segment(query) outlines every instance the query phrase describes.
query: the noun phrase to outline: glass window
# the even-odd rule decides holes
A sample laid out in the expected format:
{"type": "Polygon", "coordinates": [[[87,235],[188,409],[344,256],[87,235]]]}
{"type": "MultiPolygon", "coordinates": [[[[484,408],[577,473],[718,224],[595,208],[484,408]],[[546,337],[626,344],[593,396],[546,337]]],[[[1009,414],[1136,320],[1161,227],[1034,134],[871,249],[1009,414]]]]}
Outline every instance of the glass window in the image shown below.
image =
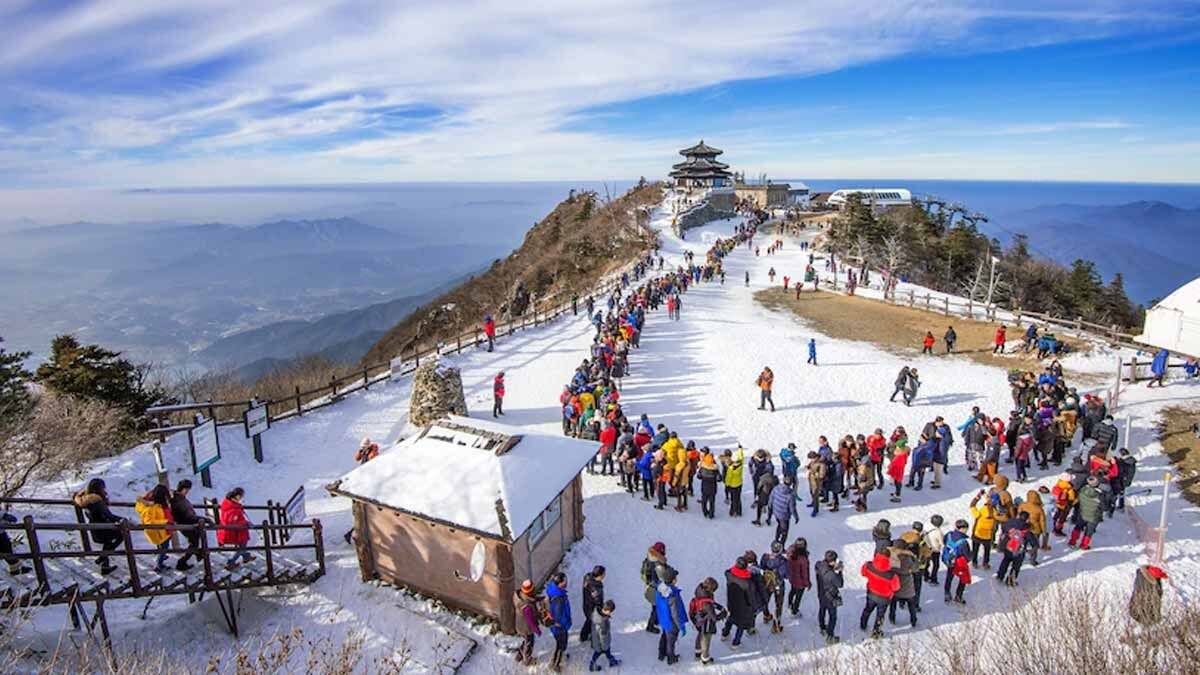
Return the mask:
{"type": "Polygon", "coordinates": [[[556,497],[534,521],[529,530],[529,536],[528,541],[529,549],[532,550],[558,521],[561,516],[561,495],[556,497]]]}

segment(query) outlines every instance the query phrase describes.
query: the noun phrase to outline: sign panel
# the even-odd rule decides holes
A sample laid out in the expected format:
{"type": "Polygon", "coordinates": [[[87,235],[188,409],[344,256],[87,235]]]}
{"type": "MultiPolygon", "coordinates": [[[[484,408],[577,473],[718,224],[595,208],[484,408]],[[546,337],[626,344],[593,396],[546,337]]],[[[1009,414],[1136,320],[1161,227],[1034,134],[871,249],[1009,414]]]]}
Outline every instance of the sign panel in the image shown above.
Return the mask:
{"type": "Polygon", "coordinates": [[[270,428],[270,420],[267,405],[259,404],[246,410],[243,414],[246,437],[251,438],[263,433],[270,428]]]}
{"type": "Polygon", "coordinates": [[[207,468],[220,459],[220,449],[216,423],[214,419],[209,419],[189,429],[188,434],[194,473],[198,473],[207,468]]]}
{"type": "Polygon", "coordinates": [[[302,485],[291,497],[285,506],[285,515],[289,524],[296,524],[305,522],[306,518],[305,497],[305,491],[302,485]]]}
{"type": "Polygon", "coordinates": [[[399,377],[402,373],[404,362],[402,357],[398,356],[391,359],[390,364],[390,375],[393,379],[399,377]]]}

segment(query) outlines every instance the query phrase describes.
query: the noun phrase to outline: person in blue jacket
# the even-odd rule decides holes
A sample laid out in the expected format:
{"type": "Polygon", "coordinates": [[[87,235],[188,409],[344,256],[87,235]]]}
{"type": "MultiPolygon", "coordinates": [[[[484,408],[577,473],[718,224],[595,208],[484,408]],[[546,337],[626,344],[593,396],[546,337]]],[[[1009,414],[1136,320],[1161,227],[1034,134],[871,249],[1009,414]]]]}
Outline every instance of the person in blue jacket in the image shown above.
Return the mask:
{"type": "Polygon", "coordinates": [[[780,450],[781,469],[784,477],[790,477],[794,483],[798,474],[800,463],[795,451],[796,447],[794,443],[789,443],[787,447],[780,450]]]}
{"type": "Polygon", "coordinates": [[[1166,374],[1169,355],[1168,349],[1160,349],[1155,355],[1151,364],[1151,370],[1153,377],[1147,387],[1152,387],[1157,383],[1160,388],[1164,386],[1164,379],[1166,374]]]}
{"type": "Polygon", "coordinates": [[[910,487],[918,491],[922,489],[925,474],[933,465],[937,439],[930,439],[922,435],[920,442],[913,453],[912,466],[912,473],[910,473],[910,487]],[[915,486],[912,484],[915,476],[915,486]]]}
{"type": "Polygon", "coordinates": [[[555,650],[552,657],[551,668],[556,671],[561,670],[562,662],[566,656],[566,651],[568,643],[568,635],[572,625],[570,601],[567,592],[567,579],[565,573],[559,572],[551,576],[550,583],[546,586],[546,591],[550,615],[554,623],[549,627],[555,639],[555,650]]]}
{"type": "Polygon", "coordinates": [[[677,573],[673,568],[667,567],[662,574],[655,598],[655,607],[659,624],[661,629],[658,652],[658,659],[672,665],[678,662],[679,658],[676,652],[676,644],[679,638],[685,636],[688,621],[686,609],[681,595],[681,591],[675,584],[677,573]]]}
{"type": "Polygon", "coordinates": [[[646,450],[641,458],[637,460],[636,465],[642,479],[643,493],[642,499],[645,501],[651,501],[654,488],[654,479],[652,466],[654,457],[652,452],[646,450]]]}
{"type": "Polygon", "coordinates": [[[808,345],[808,355],[807,364],[818,365],[817,360],[816,348],[815,343],[815,339],[810,338],[808,345]]]}

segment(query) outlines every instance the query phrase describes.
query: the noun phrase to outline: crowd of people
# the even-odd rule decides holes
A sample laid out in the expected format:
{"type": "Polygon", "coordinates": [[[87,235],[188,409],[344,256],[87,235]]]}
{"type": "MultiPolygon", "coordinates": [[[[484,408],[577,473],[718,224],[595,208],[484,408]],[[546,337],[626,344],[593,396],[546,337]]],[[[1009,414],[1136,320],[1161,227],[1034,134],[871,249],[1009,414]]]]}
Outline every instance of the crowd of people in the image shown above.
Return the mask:
{"type": "MultiPolygon", "coordinates": [[[[1035,567],[1050,548],[1050,535],[1068,537],[1067,545],[1088,549],[1104,516],[1123,506],[1121,496],[1137,465],[1126,449],[1117,450],[1117,433],[1101,399],[1068,386],[1056,360],[1038,378],[1024,372],[1012,379],[1014,407],[1007,420],[975,410],[955,429],[937,415],[913,439],[904,427],[842,436],[834,445],[824,435],[803,455],[792,442],[778,451],[706,448],[642,414],[634,421],[622,410],[618,388],[611,382],[609,352],[622,355],[625,374],[632,333],[642,330],[646,310],[685,292],[689,284],[710,278],[688,258],[675,272],[651,279],[628,295],[616,295],[599,327],[592,358],[581,365],[564,391],[564,433],[600,441],[594,472],[614,476],[629,495],[652,503],[653,508],[687,511],[698,482],[702,518],[718,519],[718,495],[723,491],[722,517],[743,518],[743,493],[748,489],[753,526],[775,527],[769,551],[741,553],[720,578],[695,569],[696,585],[689,603],[682,600],[680,571],[669,565],[665,543],[655,542],[648,550],[640,570],[648,608],[645,630],[658,635],[658,658],[669,666],[679,661],[679,641],[694,632],[694,659],[711,664],[714,634],[735,650],[759,624],[781,633],[784,611],[799,617],[804,596],[816,580],[817,628],[827,642],[835,643],[846,572],[836,551],[828,550],[811,562],[807,540],[788,536],[804,510],[812,518],[850,502],[858,513],[868,511],[871,492],[886,491],[892,504],[902,501],[903,489],[942,488],[958,431],[963,449],[964,469],[982,484],[966,510],[950,520],[937,513],[894,536],[890,522],[881,519],[872,530],[873,555],[858,570],[866,591],[858,627],[881,638],[885,621],[918,625],[923,587],[941,585],[945,603],[966,604],[967,590],[981,570],[990,573],[996,555],[995,582],[1016,587],[1026,562],[1035,567]],[[1030,467],[1061,466],[1074,443],[1080,445],[1068,468],[1049,487],[1032,485],[1030,467]],[[807,497],[798,491],[801,480],[808,481],[807,497]],[[1012,486],[1031,483],[1021,496],[1012,486]]],[[[610,623],[615,606],[603,593],[604,567],[596,567],[583,581],[585,627],[579,637],[593,647],[589,669],[599,670],[604,659],[615,666],[610,623]]],[[[916,368],[904,367],[896,378],[893,394],[910,406],[921,384],[916,368]]],[[[710,249],[705,264],[719,268],[723,255],[754,236],[749,227],[710,249]]],[[[551,621],[557,644],[551,667],[561,667],[570,617],[551,621]]],[[[773,371],[765,367],[757,379],[761,409],[772,409],[773,371]]],[[[537,590],[519,591],[518,604],[537,606],[537,590]]],[[[548,603],[567,586],[554,578],[544,597],[548,603]]],[[[950,354],[958,337],[950,326],[942,338],[950,354]]],[[[526,635],[537,635],[536,611],[528,616],[526,635]]],[[[532,658],[532,636],[519,658],[532,658]]],[[[777,250],[777,241],[767,246],[768,256],[777,250]]],[[[1002,352],[1004,328],[996,339],[1002,352]]],[[[815,363],[815,344],[810,347],[810,362],[815,363]]]]}

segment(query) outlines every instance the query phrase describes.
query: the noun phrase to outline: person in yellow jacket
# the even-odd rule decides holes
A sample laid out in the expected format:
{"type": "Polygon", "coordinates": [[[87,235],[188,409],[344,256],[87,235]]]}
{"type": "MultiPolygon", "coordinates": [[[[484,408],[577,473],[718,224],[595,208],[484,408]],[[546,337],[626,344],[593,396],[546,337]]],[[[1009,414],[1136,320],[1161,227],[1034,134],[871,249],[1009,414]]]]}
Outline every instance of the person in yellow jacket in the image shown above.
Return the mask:
{"type": "Polygon", "coordinates": [[[1063,529],[1070,513],[1078,499],[1076,490],[1070,481],[1069,474],[1063,474],[1057,481],[1051,491],[1055,499],[1055,508],[1053,516],[1053,532],[1058,536],[1067,536],[1063,529]]]}
{"type": "Polygon", "coordinates": [[[970,504],[970,511],[975,521],[972,531],[971,552],[971,563],[973,567],[978,567],[979,550],[983,549],[983,565],[984,569],[990,569],[990,556],[993,545],[993,539],[997,530],[996,512],[993,508],[990,500],[984,502],[982,506],[976,506],[985,494],[985,490],[980,490],[972,500],[970,504]]]}
{"type": "MultiPolygon", "coordinates": [[[[170,491],[166,486],[160,484],[136,500],[135,509],[139,516],[143,525],[162,525],[173,524],[170,505],[170,491]]],[[[145,536],[160,552],[157,557],[156,572],[161,573],[167,569],[166,564],[169,555],[165,553],[170,547],[171,530],[164,528],[144,529],[145,536]]]]}
{"type": "Polygon", "coordinates": [[[671,431],[668,440],[661,446],[664,452],[667,465],[673,468],[677,466],[686,456],[684,444],[679,439],[676,432],[671,431]]]}
{"type": "Polygon", "coordinates": [[[744,454],[743,448],[739,445],[735,452],[727,449],[721,454],[721,461],[726,499],[730,506],[729,516],[734,517],[742,517],[742,505],[741,494],[743,486],[744,454]]]}
{"type": "Polygon", "coordinates": [[[1037,556],[1039,550],[1049,550],[1049,534],[1044,507],[1040,493],[1036,490],[1029,490],[1023,503],[1017,508],[1018,514],[1025,512],[1028,516],[1027,521],[1029,525],[1031,534],[1038,539],[1039,547],[1030,549],[1030,561],[1035,567],[1038,563],[1037,556]]]}

